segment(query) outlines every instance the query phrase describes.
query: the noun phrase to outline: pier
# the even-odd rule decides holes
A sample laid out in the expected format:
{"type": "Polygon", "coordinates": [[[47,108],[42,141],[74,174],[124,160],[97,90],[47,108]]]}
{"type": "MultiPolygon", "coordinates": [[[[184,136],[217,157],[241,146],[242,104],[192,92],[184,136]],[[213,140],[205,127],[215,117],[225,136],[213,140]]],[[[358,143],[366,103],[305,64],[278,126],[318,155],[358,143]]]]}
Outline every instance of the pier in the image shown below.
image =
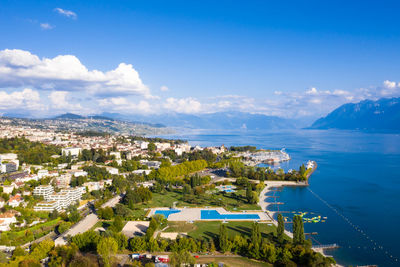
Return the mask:
{"type": "Polygon", "coordinates": [[[335,243],[333,244],[325,244],[315,245],[311,247],[314,249],[335,249],[339,248],[339,245],[335,243]]]}

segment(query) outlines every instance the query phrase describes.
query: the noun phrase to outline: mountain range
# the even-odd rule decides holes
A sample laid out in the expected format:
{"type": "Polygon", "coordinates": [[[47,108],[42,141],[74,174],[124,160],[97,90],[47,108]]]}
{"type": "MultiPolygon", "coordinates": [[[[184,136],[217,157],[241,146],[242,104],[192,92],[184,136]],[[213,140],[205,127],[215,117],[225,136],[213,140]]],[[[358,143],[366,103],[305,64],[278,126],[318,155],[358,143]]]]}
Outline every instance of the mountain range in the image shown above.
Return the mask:
{"type": "Polygon", "coordinates": [[[396,131],[400,131],[400,98],[383,98],[375,101],[371,100],[365,100],[358,103],[350,103],[342,105],[330,113],[326,116],[315,121],[310,128],[315,129],[349,129],[353,130],[356,129],[361,130],[396,131]]]}
{"type": "Polygon", "coordinates": [[[208,129],[229,130],[250,129],[248,130],[267,129],[289,129],[298,128],[299,124],[297,121],[273,116],[268,116],[261,114],[255,114],[240,112],[216,112],[218,113],[202,114],[195,115],[191,114],[172,113],[156,115],[126,115],[115,113],[103,113],[99,115],[110,118],[135,122],[145,121],[165,125],[171,127],[179,127],[195,129],[208,129]]]}

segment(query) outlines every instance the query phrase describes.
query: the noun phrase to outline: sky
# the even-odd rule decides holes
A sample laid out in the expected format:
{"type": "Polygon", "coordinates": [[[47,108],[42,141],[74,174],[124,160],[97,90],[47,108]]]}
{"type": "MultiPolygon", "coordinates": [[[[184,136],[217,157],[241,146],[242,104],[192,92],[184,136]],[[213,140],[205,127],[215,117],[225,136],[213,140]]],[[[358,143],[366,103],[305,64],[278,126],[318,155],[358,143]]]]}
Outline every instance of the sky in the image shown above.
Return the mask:
{"type": "Polygon", "coordinates": [[[127,114],[145,114],[180,113],[197,114],[227,111],[239,111],[291,118],[316,117],[323,116],[342,104],[369,99],[400,96],[400,36],[400,1],[238,1],[166,1],[117,1],[16,1],[2,0],[0,4],[0,114],[22,114],[32,117],[47,117],[68,112],[86,115],[107,112],[127,114]]]}

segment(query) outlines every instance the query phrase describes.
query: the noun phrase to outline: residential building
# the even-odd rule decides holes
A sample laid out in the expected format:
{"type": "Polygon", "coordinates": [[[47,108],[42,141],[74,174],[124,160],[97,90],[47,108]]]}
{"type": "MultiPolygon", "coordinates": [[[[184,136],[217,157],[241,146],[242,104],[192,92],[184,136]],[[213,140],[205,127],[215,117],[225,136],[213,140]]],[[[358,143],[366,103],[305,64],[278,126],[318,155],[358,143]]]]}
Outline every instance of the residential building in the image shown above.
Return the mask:
{"type": "Polygon", "coordinates": [[[60,204],[59,201],[44,201],[37,203],[38,204],[34,207],[34,211],[46,211],[50,212],[54,210],[61,211],[61,209],[62,209],[60,204]]]}
{"type": "Polygon", "coordinates": [[[15,196],[11,196],[8,201],[8,205],[12,207],[17,207],[24,202],[24,200],[20,194],[16,194],[15,196]]]}
{"type": "Polygon", "coordinates": [[[36,196],[41,196],[45,199],[47,199],[49,195],[53,194],[54,192],[54,188],[50,185],[41,185],[34,188],[33,194],[36,196]]]}
{"type": "Polygon", "coordinates": [[[18,222],[17,221],[16,216],[18,213],[18,212],[11,210],[8,211],[0,214],[0,231],[9,231],[10,229],[10,224],[18,222]]]}
{"type": "Polygon", "coordinates": [[[15,187],[15,184],[10,184],[12,185],[3,185],[3,193],[10,194],[11,194],[15,187]]]}
{"type": "Polygon", "coordinates": [[[68,156],[68,155],[74,158],[76,157],[80,154],[82,149],[77,147],[66,147],[68,148],[63,148],[62,150],[62,154],[68,156]]]}

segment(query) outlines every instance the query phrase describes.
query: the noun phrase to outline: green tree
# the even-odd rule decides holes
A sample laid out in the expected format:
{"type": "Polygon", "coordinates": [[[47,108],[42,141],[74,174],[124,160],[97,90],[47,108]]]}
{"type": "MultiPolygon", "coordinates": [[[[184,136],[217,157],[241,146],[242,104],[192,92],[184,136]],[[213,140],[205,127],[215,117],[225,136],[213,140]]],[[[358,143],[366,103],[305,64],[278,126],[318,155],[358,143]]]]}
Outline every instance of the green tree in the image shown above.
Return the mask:
{"type": "Polygon", "coordinates": [[[151,143],[148,144],[148,148],[147,146],[148,151],[152,152],[156,150],[156,145],[155,144],[151,142],[151,143]]]}
{"type": "Polygon", "coordinates": [[[284,239],[284,220],[282,214],[278,214],[278,219],[277,234],[277,238],[279,243],[282,243],[284,239]]]}
{"type": "Polygon", "coordinates": [[[118,250],[118,245],[114,238],[110,237],[105,238],[101,239],[97,246],[97,252],[101,257],[103,261],[104,266],[107,267],[111,266],[112,257],[115,255],[118,250]]]}
{"type": "Polygon", "coordinates": [[[186,250],[182,250],[178,252],[173,252],[171,256],[170,257],[170,264],[175,267],[179,267],[183,265],[185,266],[187,265],[191,265],[195,263],[195,258],[186,250]]]}
{"type": "Polygon", "coordinates": [[[228,241],[227,230],[225,224],[222,223],[220,227],[219,238],[219,245],[221,252],[225,253],[228,249],[228,241]]]}
{"type": "Polygon", "coordinates": [[[123,229],[124,225],[124,224],[123,220],[121,216],[116,216],[114,219],[112,226],[112,230],[116,231],[114,232],[119,232],[123,229]]]}
{"type": "Polygon", "coordinates": [[[301,216],[296,215],[293,219],[293,243],[296,244],[304,244],[305,242],[304,229],[303,220],[301,216]]]}

